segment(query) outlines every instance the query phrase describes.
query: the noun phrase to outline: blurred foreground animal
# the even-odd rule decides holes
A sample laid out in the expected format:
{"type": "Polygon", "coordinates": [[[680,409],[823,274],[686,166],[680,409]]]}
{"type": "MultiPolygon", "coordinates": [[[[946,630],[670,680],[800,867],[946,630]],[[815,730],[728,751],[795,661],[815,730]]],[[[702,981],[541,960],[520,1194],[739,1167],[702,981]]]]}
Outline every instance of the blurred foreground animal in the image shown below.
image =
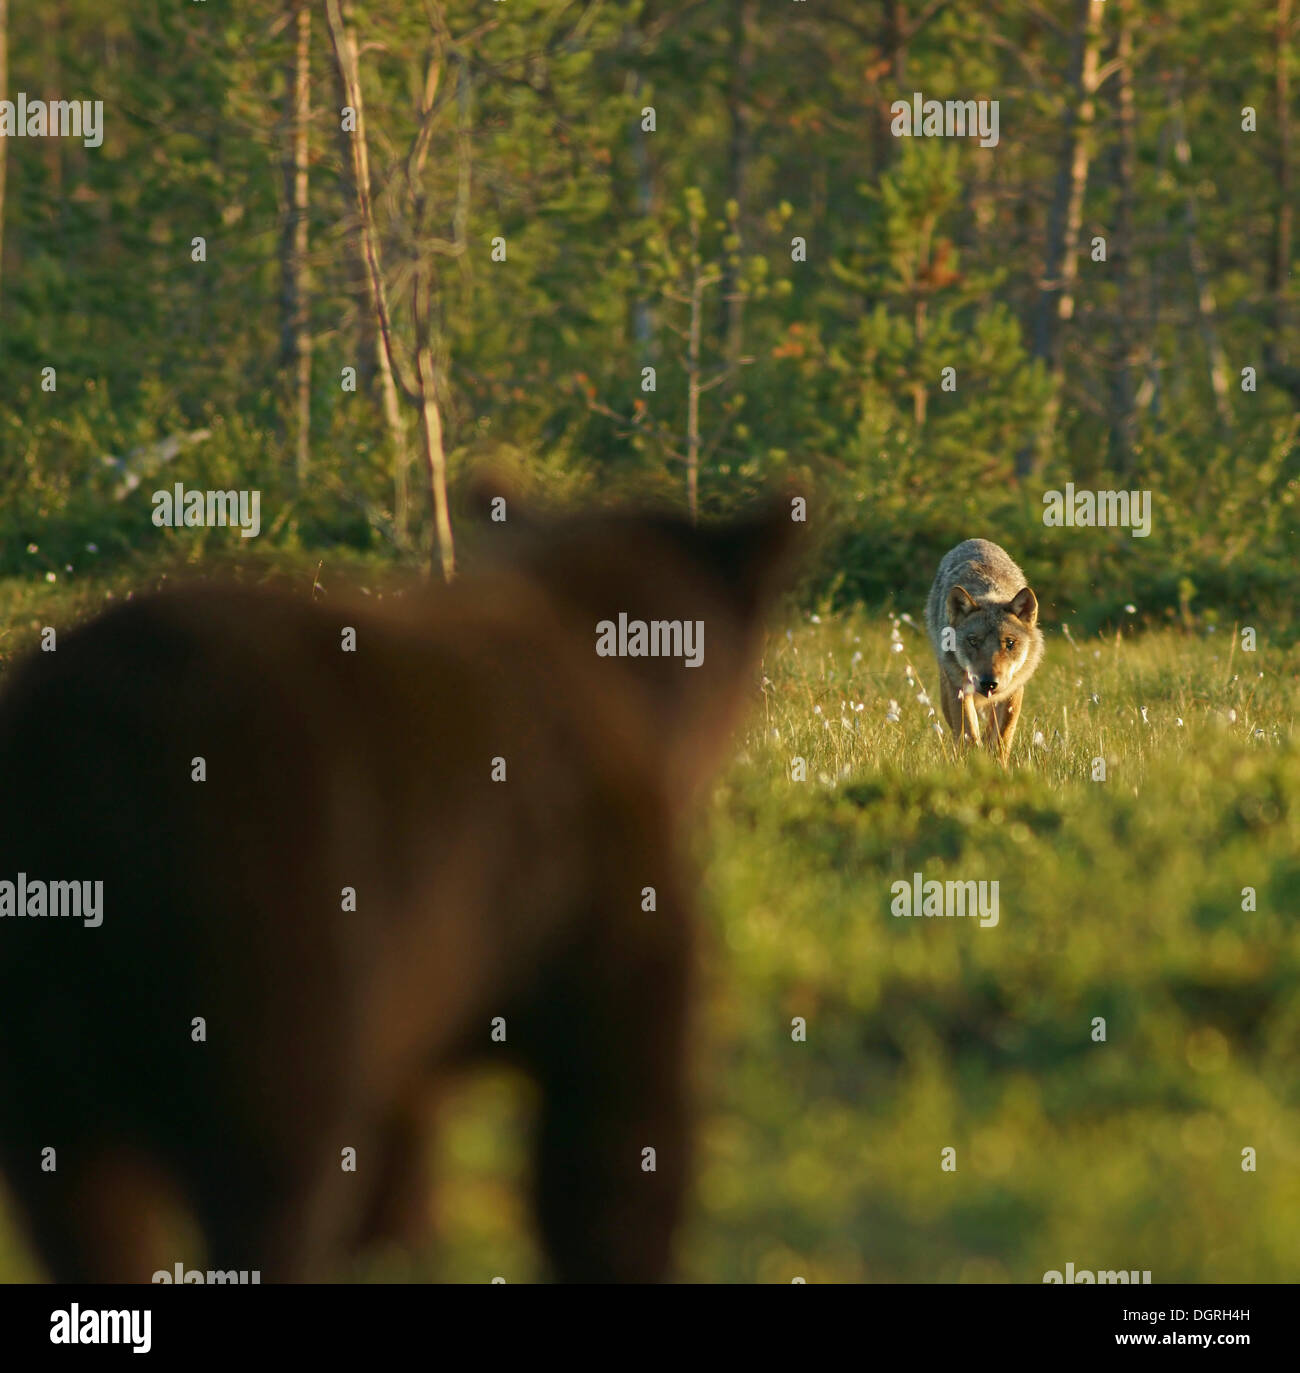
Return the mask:
{"type": "Polygon", "coordinates": [[[1000,546],[983,539],[970,539],[954,547],[942,559],[926,605],[926,625],[940,671],[940,696],[945,717],[955,737],[978,744],[981,738],[978,711],[985,710],[988,745],[1005,765],[1020,716],[1024,687],[1042,658],[1044,643],[1038,624],[1038,601],[1020,568],[1000,546]]]}
{"type": "Polygon", "coordinates": [[[0,1165],[37,1250],[56,1281],[144,1280],[175,1265],[261,1272],[263,1282],[324,1276],[366,1242],[415,1239],[428,1213],[429,1094],[447,1069],[471,1057],[513,1057],[540,1086],[534,1181],[537,1225],[555,1277],[566,1280],[656,1280],[666,1275],[689,1168],[685,1071],[693,886],[680,835],[686,804],[724,753],[729,729],[752,684],[762,615],[791,526],[788,506],[757,517],[708,529],[663,515],[582,515],[533,528],[489,568],[438,591],[344,604],[264,589],[195,586],[124,603],[13,669],[0,703],[0,1165]],[[176,1248],[188,1234],[207,1258],[176,1248]]]}

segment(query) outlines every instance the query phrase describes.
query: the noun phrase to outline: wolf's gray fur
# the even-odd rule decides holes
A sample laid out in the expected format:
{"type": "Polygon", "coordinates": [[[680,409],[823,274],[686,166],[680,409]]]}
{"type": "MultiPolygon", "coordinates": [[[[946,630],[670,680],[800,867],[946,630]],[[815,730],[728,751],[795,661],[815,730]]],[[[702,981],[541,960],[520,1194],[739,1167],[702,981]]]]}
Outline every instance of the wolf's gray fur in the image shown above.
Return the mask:
{"type": "Polygon", "coordinates": [[[965,709],[990,710],[990,740],[1005,762],[1017,722],[1023,689],[1043,655],[1043,636],[1038,626],[1038,601],[1019,566],[1000,546],[980,538],[959,543],[942,558],[926,604],[926,626],[940,671],[941,704],[954,735],[979,737],[973,712],[964,716],[961,702],[963,690],[969,697],[965,709]],[[952,647],[944,647],[944,630],[954,629],[952,647]]]}
{"type": "Polygon", "coordinates": [[[948,552],[941,561],[926,605],[926,627],[936,656],[942,658],[940,638],[943,628],[947,627],[946,605],[949,592],[956,586],[962,586],[978,603],[1006,605],[1028,582],[1022,570],[1002,547],[988,540],[976,538],[963,541],[948,552]]]}

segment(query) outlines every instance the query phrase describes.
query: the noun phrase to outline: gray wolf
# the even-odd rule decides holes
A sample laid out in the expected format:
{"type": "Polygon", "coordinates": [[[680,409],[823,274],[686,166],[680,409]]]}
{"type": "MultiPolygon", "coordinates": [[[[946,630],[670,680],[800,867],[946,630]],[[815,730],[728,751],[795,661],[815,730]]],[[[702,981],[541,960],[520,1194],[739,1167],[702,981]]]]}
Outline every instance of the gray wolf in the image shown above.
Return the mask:
{"type": "Polygon", "coordinates": [[[926,603],[926,627],[939,667],[942,710],[954,736],[967,742],[980,743],[979,712],[984,712],[989,746],[1005,765],[1020,716],[1024,688],[1042,658],[1045,643],[1038,622],[1038,600],[1020,568],[1001,546],[980,538],[959,543],[942,558],[926,603]]]}

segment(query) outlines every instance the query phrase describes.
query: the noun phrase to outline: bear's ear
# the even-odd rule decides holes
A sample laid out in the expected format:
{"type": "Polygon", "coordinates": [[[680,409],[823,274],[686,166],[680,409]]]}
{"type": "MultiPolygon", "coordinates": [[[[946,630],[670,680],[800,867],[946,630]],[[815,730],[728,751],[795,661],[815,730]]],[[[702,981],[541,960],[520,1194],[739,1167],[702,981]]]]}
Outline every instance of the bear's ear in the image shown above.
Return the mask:
{"type": "Polygon", "coordinates": [[[979,608],[977,603],[964,587],[959,585],[952,588],[948,594],[946,608],[949,625],[955,625],[979,608]]]}
{"type": "Polygon", "coordinates": [[[485,467],[475,472],[464,487],[465,508],[470,518],[476,521],[523,530],[535,528],[541,521],[519,486],[501,468],[485,467]]]}
{"type": "Polygon", "coordinates": [[[794,546],[804,526],[795,516],[807,508],[804,499],[790,491],[783,491],[767,500],[748,514],[727,523],[699,528],[692,536],[701,546],[705,559],[723,579],[748,613],[762,610],[787,580],[794,546]]]}
{"type": "Polygon", "coordinates": [[[1038,604],[1034,591],[1028,587],[1023,587],[1010,602],[1009,608],[1010,612],[1031,628],[1035,625],[1038,613],[1038,604]]]}

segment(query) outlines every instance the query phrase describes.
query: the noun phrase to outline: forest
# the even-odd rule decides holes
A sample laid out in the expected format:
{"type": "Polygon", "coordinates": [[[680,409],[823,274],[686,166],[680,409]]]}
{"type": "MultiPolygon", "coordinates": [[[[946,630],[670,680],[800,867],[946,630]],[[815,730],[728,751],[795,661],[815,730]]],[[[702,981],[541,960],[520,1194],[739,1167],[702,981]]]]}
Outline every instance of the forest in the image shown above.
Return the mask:
{"type": "MultiPolygon", "coordinates": [[[[287,567],[305,583],[451,577],[476,551],[467,487],[476,471],[499,471],[539,506],[664,501],[707,521],[778,486],[807,495],[809,550],[767,646],[752,712],[698,839],[711,934],[701,1174],[681,1272],[696,1281],[1033,1281],[1067,1266],[1153,1270],[1158,1281],[1295,1281],[1300,1111],[1293,1056],[1300,1015],[1300,668],[1296,608],[1300,466],[1300,292],[1296,285],[1300,8],[1287,0],[533,0],[205,0],[0,2],[0,673],[55,620],[77,619],[181,566],[287,567]],[[936,716],[923,605],[941,555],[973,535],[1003,543],[1034,582],[1049,642],[1009,772],[957,757],[936,716]],[[1005,882],[999,927],[957,931],[888,918],[890,882],[920,870],[1005,882]],[[155,492],[255,491],[258,530],[159,521],[155,492]],[[950,1144],[964,1162],[954,1178],[937,1161],[950,1144]]],[[[468,1087],[453,1111],[442,1249],[414,1274],[474,1282],[540,1272],[512,1189],[527,1101],[499,1079],[468,1087]]],[[[0,1246],[0,1279],[35,1271],[17,1236],[0,1246]]]]}

